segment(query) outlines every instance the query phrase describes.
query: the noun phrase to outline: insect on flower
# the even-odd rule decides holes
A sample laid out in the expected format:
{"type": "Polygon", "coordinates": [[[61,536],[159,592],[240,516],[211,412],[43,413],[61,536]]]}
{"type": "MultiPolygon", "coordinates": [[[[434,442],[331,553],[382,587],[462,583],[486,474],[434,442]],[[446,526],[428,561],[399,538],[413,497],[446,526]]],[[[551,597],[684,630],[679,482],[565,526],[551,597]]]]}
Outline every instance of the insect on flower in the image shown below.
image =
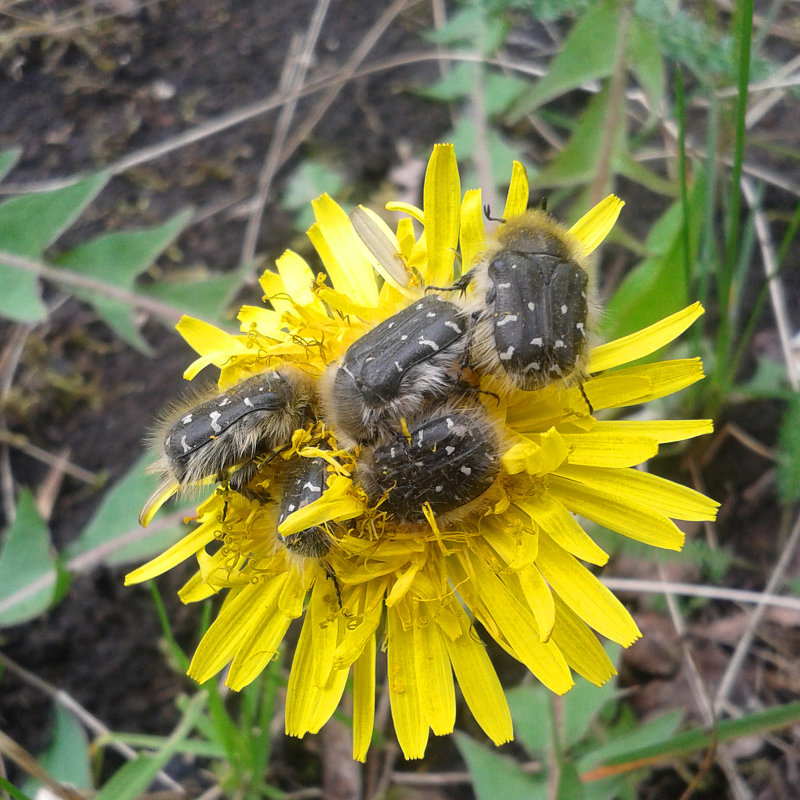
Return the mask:
{"type": "Polygon", "coordinates": [[[470,365],[506,379],[513,387],[527,391],[539,389],[558,379],[580,378],[584,372],[589,352],[587,329],[593,310],[589,295],[589,276],[567,230],[542,210],[529,210],[523,214],[502,222],[472,268],[451,289],[465,292],[469,284],[474,284],[474,293],[462,303],[473,319],[468,338],[468,358],[470,365]]]}
{"type": "Polygon", "coordinates": [[[208,478],[227,483],[229,488],[251,499],[263,499],[263,492],[249,486],[255,478],[261,465],[262,456],[288,445],[294,432],[312,419],[314,407],[314,395],[309,380],[297,370],[282,368],[249,377],[224,392],[198,402],[196,397],[188,407],[176,406],[164,419],[152,439],[162,447],[162,453],[152,469],[163,474],[163,481],[146,503],[140,515],[140,524],[147,525],[160,506],[177,491],[197,484],[208,478]]]}
{"type": "Polygon", "coordinates": [[[349,347],[340,363],[329,368],[323,379],[322,391],[328,420],[346,445],[370,444],[399,432],[401,418],[410,419],[427,403],[447,396],[455,390],[458,382],[458,369],[464,350],[467,319],[455,304],[431,294],[411,304],[366,333],[349,347]]]}
{"type": "MultiPolygon", "coordinates": [[[[317,456],[309,458],[295,457],[284,486],[278,521],[278,525],[284,522],[289,515],[321,497],[327,487],[328,462],[321,457],[317,456]]],[[[303,557],[321,558],[329,552],[332,542],[330,533],[323,526],[313,526],[298,532],[284,536],[278,533],[278,540],[290,551],[303,557]]]]}
{"type": "Polygon", "coordinates": [[[400,434],[365,453],[359,461],[359,475],[361,483],[372,502],[383,500],[380,508],[401,521],[413,523],[424,522],[423,504],[428,503],[433,513],[450,521],[472,510],[472,503],[492,485],[499,472],[500,465],[499,442],[486,413],[480,405],[469,408],[436,407],[407,436],[400,434]]]}

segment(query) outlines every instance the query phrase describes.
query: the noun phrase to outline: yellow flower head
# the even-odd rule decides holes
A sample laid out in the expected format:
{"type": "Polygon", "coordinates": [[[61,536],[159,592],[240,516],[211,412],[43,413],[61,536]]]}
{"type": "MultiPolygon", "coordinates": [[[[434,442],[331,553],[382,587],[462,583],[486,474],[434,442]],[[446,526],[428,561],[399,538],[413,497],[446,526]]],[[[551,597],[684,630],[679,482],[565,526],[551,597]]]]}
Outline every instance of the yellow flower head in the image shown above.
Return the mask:
{"type": "MultiPolygon", "coordinates": [[[[490,636],[556,694],[573,686],[573,671],[600,686],[616,672],[594,632],[628,647],[641,634],[629,613],[582,562],[603,566],[609,557],[582,528],[574,514],[656,547],[679,550],[685,537],[672,520],[713,520],[717,504],[692,490],[634,468],[656,454],[659,445],[711,432],[710,420],[600,420],[595,412],[641,404],[682,389],[704,376],[698,358],[624,366],[658,350],[682,333],[703,311],[698,303],[631,336],[593,348],[582,366],[583,381],[558,381],[534,391],[519,391],[485,373],[477,396],[503,444],[500,475],[483,498],[455,523],[424,508],[425,524],[400,524],[369,500],[354,478],[355,459],[323,421],[295,432],[291,446],[264,467],[262,486],[267,489],[290,459],[321,457],[328,463],[327,492],[278,523],[277,504],[218,489],[198,510],[197,527],[172,548],[128,576],[128,584],[146,580],[194,556],[199,569],[179,593],[186,603],[227,592],[219,613],[197,649],[188,673],[201,683],[230,663],[226,683],[239,690],[253,680],[275,655],[292,620],[304,617],[288,683],[286,732],[296,736],[318,731],[336,710],[352,667],[354,758],[364,760],[373,732],[377,647],[384,642],[392,713],[398,740],[406,758],[422,758],[429,733],[452,733],[456,710],[454,675],[477,722],[497,745],[512,739],[511,718],[502,688],[480,637],[490,636]],[[316,526],[328,532],[333,543],[325,559],[298,558],[277,541],[316,526]]],[[[317,221],[307,232],[327,271],[318,277],[300,256],[288,250],[260,280],[270,308],[245,307],[240,310],[241,334],[235,337],[197,320],[184,318],[177,328],[200,355],[184,374],[189,380],[210,363],[219,366],[222,391],[255,373],[289,364],[315,381],[366,331],[425,295],[425,286],[449,286],[456,277],[456,252],[466,271],[483,251],[487,240],[479,190],[462,194],[452,145],[437,145],[428,165],[422,209],[401,203],[389,207],[408,213],[393,232],[367,208],[349,216],[327,195],[312,203],[317,221]],[[422,224],[422,234],[416,236],[411,218],[422,224]]],[[[607,235],[624,204],[610,195],[562,235],[579,258],[587,257],[607,235]]],[[[529,205],[525,169],[515,163],[503,218],[518,218],[529,205]]]]}

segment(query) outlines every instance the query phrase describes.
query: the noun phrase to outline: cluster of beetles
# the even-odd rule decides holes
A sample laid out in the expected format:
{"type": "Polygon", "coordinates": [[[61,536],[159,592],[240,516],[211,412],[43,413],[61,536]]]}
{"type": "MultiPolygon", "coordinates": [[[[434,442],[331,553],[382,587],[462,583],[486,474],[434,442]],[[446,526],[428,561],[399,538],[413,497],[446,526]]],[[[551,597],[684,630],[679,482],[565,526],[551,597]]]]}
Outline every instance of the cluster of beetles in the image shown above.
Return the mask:
{"type": "MultiPolygon", "coordinates": [[[[565,229],[540,210],[531,210],[500,225],[481,255],[459,281],[448,287],[429,287],[424,295],[364,334],[314,383],[295,367],[283,366],[250,377],[214,398],[175,413],[167,423],[159,463],[168,480],[187,488],[211,478],[251,499],[261,498],[256,479],[265,459],[288,448],[294,431],[322,418],[333,431],[338,444],[357,453],[355,479],[370,500],[401,525],[423,523],[426,504],[437,518],[456,518],[492,486],[500,470],[501,440],[484,406],[485,394],[464,375],[492,374],[503,391],[534,391],[556,381],[580,380],[588,356],[587,319],[590,314],[588,275],[565,229]]],[[[278,525],[293,512],[320,497],[327,487],[328,463],[320,457],[289,459],[278,515],[278,525]]],[[[326,556],[335,542],[328,528],[314,527],[279,539],[292,553],[317,559],[326,556]]]]}

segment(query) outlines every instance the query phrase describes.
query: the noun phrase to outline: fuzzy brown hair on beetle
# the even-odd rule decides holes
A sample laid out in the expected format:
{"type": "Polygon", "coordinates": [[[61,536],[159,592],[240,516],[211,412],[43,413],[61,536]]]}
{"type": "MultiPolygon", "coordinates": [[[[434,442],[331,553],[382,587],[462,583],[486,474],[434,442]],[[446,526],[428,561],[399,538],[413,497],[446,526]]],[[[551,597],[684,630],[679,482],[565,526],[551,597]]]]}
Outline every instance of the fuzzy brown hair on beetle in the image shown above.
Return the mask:
{"type": "Polygon", "coordinates": [[[468,337],[467,363],[476,370],[490,373],[512,388],[528,391],[539,389],[558,380],[580,380],[584,375],[589,353],[589,335],[596,313],[589,277],[578,243],[574,242],[567,229],[542,210],[532,209],[516,217],[501,222],[472,267],[450,290],[465,292],[471,286],[470,296],[461,298],[459,304],[472,321],[468,337]]]}
{"type": "Polygon", "coordinates": [[[315,397],[310,380],[297,370],[282,367],[250,376],[223,392],[204,397],[197,396],[183,404],[177,404],[166,413],[151,438],[162,451],[152,470],[162,475],[162,483],[146,503],[140,515],[140,523],[146,526],[163,503],[175,493],[211,479],[227,483],[230,488],[252,499],[259,497],[258,490],[247,487],[257,475],[264,457],[289,445],[294,432],[314,419],[315,397]]]}

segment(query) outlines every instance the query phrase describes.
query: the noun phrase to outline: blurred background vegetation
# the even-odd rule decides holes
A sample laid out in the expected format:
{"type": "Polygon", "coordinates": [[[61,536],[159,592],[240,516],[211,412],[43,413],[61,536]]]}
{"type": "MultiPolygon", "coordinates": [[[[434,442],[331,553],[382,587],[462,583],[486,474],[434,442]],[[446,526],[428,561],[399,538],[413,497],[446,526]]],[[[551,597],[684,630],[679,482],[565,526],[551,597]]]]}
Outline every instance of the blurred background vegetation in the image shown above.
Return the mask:
{"type": "Polygon", "coordinates": [[[677,0],[397,0],[393,3],[123,0],[2,2],[0,6],[0,496],[4,521],[0,568],[0,797],[31,798],[43,784],[62,798],[223,797],[592,798],[795,798],[797,785],[800,670],[800,517],[800,279],[797,232],[800,221],[800,70],[798,0],[681,2],[677,0]],[[171,327],[184,312],[234,331],[237,306],[261,301],[255,278],[288,246],[314,260],[306,238],[311,199],[326,191],[348,208],[360,202],[379,210],[388,198],[419,202],[425,160],[434,141],[454,142],[465,186],[481,186],[491,208],[500,208],[512,158],[525,163],[534,192],[557,216],[571,222],[612,190],[628,203],[598,262],[605,340],[626,334],[699,299],[708,313],[674,352],[703,356],[708,379],[661,404],[659,415],[715,417],[715,436],[665,451],[649,468],[705,491],[723,504],[718,524],[691,528],[682,554],[656,554],[598,530],[591,532],[614,557],[602,577],[632,608],[645,638],[617,658],[621,678],[601,690],[582,682],[562,699],[522,680],[523,669],[494,652],[509,694],[518,740],[500,750],[490,747],[465,713],[456,736],[434,741],[422,763],[399,762],[384,699],[374,748],[365,768],[351,763],[346,714],[315,737],[289,741],[282,736],[283,667],[277,662],[240,696],[229,697],[215,681],[198,688],[181,674],[211,610],[179,607],[173,595],[188,574],[166,575],[157,588],[122,589],[122,574],[181,535],[184,509],[175,508],[144,532],[135,519],[152,486],[142,441],[159,408],[182,391],[182,369],[193,356],[171,327]]]}

